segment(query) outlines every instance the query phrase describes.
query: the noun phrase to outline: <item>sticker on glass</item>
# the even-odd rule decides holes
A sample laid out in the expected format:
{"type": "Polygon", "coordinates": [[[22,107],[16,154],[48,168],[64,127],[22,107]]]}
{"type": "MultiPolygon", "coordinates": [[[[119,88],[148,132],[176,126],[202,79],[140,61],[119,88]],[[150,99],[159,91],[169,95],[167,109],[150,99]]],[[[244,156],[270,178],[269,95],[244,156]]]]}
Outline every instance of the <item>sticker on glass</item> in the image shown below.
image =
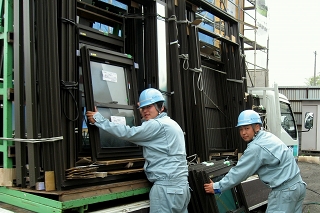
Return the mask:
{"type": "Polygon", "coordinates": [[[113,82],[117,82],[117,75],[116,73],[104,70],[102,70],[102,76],[103,80],[113,82]]]}
{"type": "Polygon", "coordinates": [[[111,116],[111,122],[118,124],[126,125],[126,121],[125,117],[121,116],[111,116]]]}

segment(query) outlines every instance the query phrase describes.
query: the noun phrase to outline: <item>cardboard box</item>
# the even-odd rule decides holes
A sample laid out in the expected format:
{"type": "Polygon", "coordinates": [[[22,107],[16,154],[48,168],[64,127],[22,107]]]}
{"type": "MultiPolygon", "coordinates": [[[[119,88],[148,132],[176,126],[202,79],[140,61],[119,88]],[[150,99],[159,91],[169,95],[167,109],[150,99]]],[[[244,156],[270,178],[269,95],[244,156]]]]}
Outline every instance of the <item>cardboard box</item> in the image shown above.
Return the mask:
{"type": "Polygon", "coordinates": [[[45,174],[45,190],[48,191],[52,191],[56,190],[55,183],[54,171],[46,171],[45,174]]]}
{"type": "Polygon", "coordinates": [[[0,168],[0,186],[13,186],[13,181],[16,177],[16,172],[15,168],[0,168]]]}

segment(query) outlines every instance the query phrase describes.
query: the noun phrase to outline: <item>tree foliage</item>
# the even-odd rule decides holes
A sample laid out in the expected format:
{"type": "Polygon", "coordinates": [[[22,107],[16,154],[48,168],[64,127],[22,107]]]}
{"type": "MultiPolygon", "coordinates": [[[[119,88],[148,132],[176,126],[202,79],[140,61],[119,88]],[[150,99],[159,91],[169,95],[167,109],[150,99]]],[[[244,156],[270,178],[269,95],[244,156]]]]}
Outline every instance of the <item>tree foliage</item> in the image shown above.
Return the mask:
{"type": "Polygon", "coordinates": [[[306,80],[305,84],[308,86],[320,86],[320,73],[318,73],[318,75],[312,77],[306,78],[306,80]],[[314,81],[315,78],[315,83],[314,81]]]}

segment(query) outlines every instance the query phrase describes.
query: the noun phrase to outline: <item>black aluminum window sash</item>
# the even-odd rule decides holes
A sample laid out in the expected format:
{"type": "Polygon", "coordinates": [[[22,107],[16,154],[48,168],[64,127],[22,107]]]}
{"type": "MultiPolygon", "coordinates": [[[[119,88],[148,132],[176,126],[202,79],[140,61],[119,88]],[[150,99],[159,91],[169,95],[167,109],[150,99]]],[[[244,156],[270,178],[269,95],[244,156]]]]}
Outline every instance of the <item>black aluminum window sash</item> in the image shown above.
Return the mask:
{"type": "Polygon", "coordinates": [[[229,145],[230,141],[233,141],[233,136],[230,130],[226,127],[234,127],[234,123],[230,121],[230,118],[228,112],[230,107],[228,104],[228,94],[226,76],[223,72],[214,71],[207,67],[214,68],[220,68],[214,63],[208,63],[214,61],[203,61],[202,63],[206,65],[206,67],[202,66],[203,76],[204,93],[206,94],[204,100],[204,113],[203,118],[206,124],[206,130],[208,151],[219,152],[214,150],[219,149],[226,149],[232,145],[229,145]]]}
{"type": "Polygon", "coordinates": [[[75,21],[76,19],[76,1],[68,1],[58,0],[58,11],[57,16],[61,19],[58,23],[59,41],[59,59],[61,94],[61,100],[62,112],[61,123],[63,139],[63,145],[62,150],[65,160],[63,161],[64,169],[74,167],[78,158],[76,149],[77,143],[81,135],[74,131],[78,129],[80,124],[77,120],[80,117],[79,110],[77,109],[79,101],[79,91],[77,86],[79,75],[77,67],[78,65],[76,51],[78,47],[78,39],[75,35],[77,28],[75,21]]]}
{"type": "MultiPolygon", "coordinates": [[[[189,68],[189,45],[188,41],[189,37],[186,30],[188,26],[188,23],[183,21],[183,17],[187,17],[187,5],[186,1],[180,1],[178,7],[175,8],[176,12],[175,14],[177,18],[180,22],[177,23],[177,27],[178,31],[177,36],[179,43],[179,66],[181,78],[181,88],[183,92],[181,94],[183,102],[183,107],[180,107],[183,109],[184,121],[184,129],[186,133],[185,138],[187,153],[190,154],[197,153],[193,150],[195,150],[194,139],[196,134],[195,129],[193,124],[192,105],[194,103],[192,94],[193,94],[193,89],[190,85],[191,82],[190,79],[193,73],[185,70],[185,69],[189,68]],[[186,55],[186,58],[182,57],[186,55]]],[[[175,70],[170,71],[174,72],[175,70]]]]}
{"type": "MultiPolygon", "coordinates": [[[[50,63],[47,65],[48,69],[50,78],[50,83],[49,83],[51,90],[49,94],[51,98],[51,100],[40,108],[51,110],[51,117],[49,117],[49,123],[51,127],[51,137],[56,137],[62,135],[62,127],[61,122],[57,122],[55,119],[62,114],[61,108],[60,89],[60,85],[59,72],[56,71],[60,69],[59,64],[59,58],[58,35],[57,30],[58,32],[57,12],[58,8],[55,2],[51,1],[48,1],[43,3],[44,8],[51,8],[47,10],[49,12],[46,16],[48,17],[47,21],[47,25],[50,26],[47,33],[48,37],[48,44],[46,47],[50,50],[50,55],[41,56],[45,58],[50,58],[50,60],[46,59],[50,63]]],[[[59,140],[52,143],[54,154],[54,158],[52,158],[52,162],[54,165],[56,188],[57,190],[61,189],[62,182],[65,177],[64,170],[67,166],[65,157],[67,156],[67,153],[61,154],[61,150],[63,151],[63,140],[59,140]]],[[[39,57],[38,60],[42,60],[39,57]]],[[[46,17],[43,18],[46,19],[46,17]]]]}
{"type": "MultiPolygon", "coordinates": [[[[178,25],[176,21],[171,20],[166,24],[167,26],[168,38],[170,43],[173,42],[168,48],[170,52],[170,57],[168,61],[170,65],[169,69],[170,69],[168,76],[169,76],[168,81],[169,79],[168,85],[172,83],[170,88],[174,91],[174,98],[171,100],[174,107],[171,110],[172,116],[176,122],[180,125],[181,129],[185,132],[185,119],[183,99],[184,92],[182,86],[183,79],[180,73],[179,45],[180,44],[173,44],[178,41],[178,25]],[[169,81],[174,78],[174,83],[169,81]]],[[[176,14],[174,1],[171,1],[166,4],[164,4],[167,10],[166,16],[171,17],[176,17],[176,14]]],[[[157,2],[162,4],[162,2],[157,2]]]]}
{"type": "Polygon", "coordinates": [[[80,43],[84,43],[89,45],[96,46],[113,50],[119,52],[124,52],[124,45],[125,23],[125,19],[123,15],[128,11],[104,2],[98,1],[93,2],[94,5],[79,1],[77,1],[77,14],[79,17],[78,30],[79,28],[79,37],[80,43]],[[111,27],[115,30],[114,34],[101,32],[99,30],[92,28],[92,22],[97,22],[111,27]],[[115,32],[119,32],[120,29],[122,35],[115,35],[115,32]],[[86,26],[82,24],[82,20],[90,26],[86,26]]]}
{"type": "Polygon", "coordinates": [[[204,28],[200,27],[197,28],[199,28],[199,32],[200,32],[206,35],[219,40],[223,42],[228,43],[228,44],[238,46],[239,44],[235,42],[231,41],[231,40],[221,36],[218,34],[214,32],[212,32],[204,28]]]}
{"type": "MultiPolygon", "coordinates": [[[[15,70],[14,75],[14,97],[15,105],[14,103],[15,123],[15,138],[23,138],[25,134],[25,127],[26,129],[25,120],[25,108],[24,103],[25,101],[24,96],[25,92],[24,83],[24,59],[23,50],[24,46],[23,39],[23,12],[23,2],[18,0],[14,0],[13,8],[14,12],[14,30],[15,34],[14,47],[14,64],[13,66],[15,70]]],[[[27,169],[25,165],[27,164],[27,152],[26,143],[20,142],[15,142],[15,148],[16,170],[16,185],[24,188],[26,187],[26,183],[27,169]]]]}
{"type": "MultiPolygon", "coordinates": [[[[123,56],[123,54],[121,53],[117,53],[113,51],[103,49],[103,48],[91,46],[86,44],[87,43],[80,43],[80,48],[84,46],[86,46],[90,49],[91,53],[91,54],[96,55],[98,54],[99,56],[98,58],[104,58],[104,57],[99,55],[102,53],[102,52],[106,53],[110,53],[110,55],[114,54],[119,56],[123,56]]],[[[91,149],[95,149],[95,147],[90,148],[86,147],[84,147],[82,143],[83,141],[83,136],[81,133],[81,143],[78,143],[78,155],[84,157],[90,155],[92,151],[95,153],[96,153],[96,151],[91,149]]],[[[130,58],[129,60],[124,59],[120,62],[127,64],[131,66],[132,62],[130,58]]],[[[131,106],[126,106],[118,105],[116,106],[120,109],[127,109],[131,106]]],[[[80,122],[79,120],[80,124],[79,126],[81,129],[80,133],[81,131],[82,133],[82,123],[84,119],[85,118],[81,117],[80,122]]],[[[79,104],[79,111],[82,111],[82,107],[83,107],[87,104],[83,105],[83,104],[79,104]]],[[[104,107],[116,108],[110,104],[106,104],[108,105],[104,107]]],[[[94,106],[99,105],[101,105],[101,103],[94,103],[94,106]]],[[[132,89],[136,90],[138,90],[134,88],[134,84],[132,89]]],[[[81,112],[81,116],[86,116],[82,114],[81,112]]],[[[90,66],[90,61],[89,63],[89,68],[90,66]]],[[[80,103],[84,102],[82,101],[80,101],[80,103]]],[[[113,57],[114,59],[117,57],[113,57]]],[[[134,72],[131,74],[135,74],[134,72]]],[[[79,98],[83,98],[85,97],[81,97],[79,98]]]]}
{"type": "Polygon", "coordinates": [[[132,105],[126,105],[114,104],[110,104],[95,102],[95,106],[101,107],[104,108],[120,109],[124,109],[133,110],[136,108],[132,105]]]}
{"type": "MultiPolygon", "coordinates": [[[[159,87],[158,70],[158,57],[157,34],[156,36],[157,30],[157,17],[153,16],[150,16],[145,18],[144,23],[144,55],[145,77],[145,83],[144,88],[153,87],[153,88],[157,88],[159,87]]],[[[151,2],[150,0],[150,4],[148,7],[144,8],[144,13],[147,14],[156,14],[156,2],[151,2]]]]}
{"type": "MultiPolygon", "coordinates": [[[[97,7],[99,8],[103,8],[110,12],[117,14],[125,14],[127,12],[124,8],[117,6],[113,4],[107,3],[106,1],[100,0],[92,0],[92,4],[97,7]]],[[[114,1],[112,2],[116,3],[118,2],[123,4],[124,5],[128,6],[128,2],[122,2],[118,0],[119,1],[114,1]]],[[[130,2],[129,3],[130,5],[130,2]]]]}
{"type": "MultiPolygon", "coordinates": [[[[225,160],[219,160],[217,161],[208,161],[207,164],[197,164],[189,166],[189,181],[192,188],[195,196],[191,196],[191,202],[190,209],[192,209],[196,212],[207,212],[211,211],[215,212],[219,212],[218,204],[219,200],[216,197],[220,195],[206,194],[203,189],[203,183],[209,183],[211,178],[214,182],[218,181],[224,175],[233,167],[234,163],[230,159],[229,164],[225,164],[225,160]]],[[[230,210],[230,212],[247,212],[242,200],[240,196],[242,195],[238,191],[238,186],[231,189],[232,197],[233,195],[235,205],[237,209],[233,210],[230,210]]]]}
{"type": "MultiPolygon", "coordinates": [[[[111,9],[113,9],[109,7],[109,10],[106,10],[106,8],[100,8],[81,1],[77,1],[77,14],[80,18],[84,18],[90,20],[94,20],[113,27],[117,24],[123,24],[123,16],[116,12],[118,11],[112,12],[111,9]]],[[[127,11],[123,10],[122,10],[124,14],[127,11]]],[[[121,10],[121,8],[117,8],[117,10],[121,10]]],[[[109,4],[105,4],[109,6],[111,5],[109,4]]]]}
{"type": "MultiPolygon", "coordinates": [[[[235,99],[240,101],[234,101],[225,98],[225,96],[218,97],[228,108],[228,112],[230,112],[230,119],[233,120],[237,118],[237,112],[244,108],[240,98],[238,99],[244,92],[241,85],[235,85],[227,81],[224,87],[220,87],[221,83],[226,81],[226,79],[241,79],[237,76],[244,74],[240,64],[239,46],[240,42],[238,35],[238,28],[236,20],[231,17],[225,12],[210,3],[202,1],[190,1],[187,5],[187,19],[192,21],[198,16],[195,12],[191,10],[190,3],[194,4],[202,8],[198,10],[204,10],[224,20],[225,22],[225,35],[230,37],[234,36],[235,40],[228,39],[220,36],[214,32],[198,27],[197,28],[197,33],[195,34],[194,30],[190,30],[189,39],[189,66],[190,68],[202,66],[203,76],[203,91],[209,94],[208,88],[213,87],[215,88],[214,94],[221,90],[220,93],[229,94],[229,97],[236,97],[235,99]],[[201,47],[200,50],[200,54],[196,55],[197,46],[200,42],[198,36],[199,32],[221,41],[221,61],[214,60],[214,58],[205,57],[205,54],[201,53],[201,47]],[[212,78],[205,79],[206,69],[201,65],[208,64],[207,66],[221,72],[224,76],[218,75],[221,79],[216,86],[212,78]],[[202,62],[197,61],[200,57],[202,62]]],[[[215,118],[210,120],[206,110],[208,105],[207,97],[198,92],[195,96],[197,101],[197,107],[193,106],[193,112],[198,113],[197,119],[192,121],[198,123],[196,132],[201,133],[196,136],[199,137],[203,137],[203,140],[195,140],[198,141],[204,141],[192,147],[192,141],[193,140],[187,139],[188,147],[191,147],[188,151],[193,151],[190,153],[197,153],[201,158],[206,160],[210,150],[221,147],[215,147],[216,143],[212,148],[212,138],[207,129],[215,118]],[[202,124],[203,128],[199,128],[202,124]]],[[[227,147],[230,148],[238,147],[232,141],[229,136],[227,147]]],[[[233,129],[230,134],[233,138],[240,139],[239,134],[235,134],[233,129]]],[[[202,42],[201,46],[207,44],[202,42]]],[[[223,125],[223,127],[227,127],[230,125],[223,125]]],[[[216,130],[222,132],[226,130],[216,130]]],[[[226,134],[218,134],[222,136],[226,134]]]]}
{"type": "Polygon", "coordinates": [[[246,209],[250,211],[259,207],[267,203],[269,193],[272,189],[270,188],[258,178],[257,179],[253,179],[249,181],[245,181],[241,182],[237,188],[238,192],[240,194],[241,202],[245,205],[246,209]]]}
{"type": "MultiPolygon", "coordinates": [[[[128,55],[108,50],[104,50],[100,48],[84,46],[81,48],[82,68],[83,75],[84,81],[85,101],[87,109],[93,111],[95,106],[93,94],[91,74],[90,61],[107,61],[111,64],[121,66],[125,68],[125,73],[127,80],[133,88],[127,91],[129,95],[129,105],[124,107],[123,105],[109,104],[105,105],[106,107],[115,106],[112,108],[124,109],[122,108],[132,109],[134,113],[135,121],[135,125],[137,125],[140,118],[138,115],[138,110],[136,110],[135,101],[138,97],[137,92],[134,85],[135,83],[134,79],[133,64],[134,64],[133,59],[128,56],[128,55]]],[[[130,147],[108,148],[102,148],[100,143],[99,130],[96,126],[92,125],[88,125],[89,139],[91,145],[92,153],[92,157],[94,161],[98,160],[115,159],[135,157],[142,157],[142,151],[141,147],[130,147]]],[[[99,106],[103,107],[101,103],[99,106]]]]}
{"type": "MultiPolygon", "coordinates": [[[[203,189],[203,187],[204,183],[208,183],[210,182],[209,177],[204,170],[206,169],[210,169],[216,171],[220,171],[218,170],[228,166],[221,164],[222,160],[221,162],[216,161],[213,166],[208,166],[208,167],[204,164],[198,164],[189,166],[189,181],[192,188],[195,193],[195,196],[191,196],[191,206],[194,210],[194,212],[209,212],[209,210],[215,212],[219,212],[215,199],[215,195],[211,194],[206,194],[203,189]]],[[[207,162],[210,163],[212,162],[207,162]]]]}
{"type": "Polygon", "coordinates": [[[117,51],[121,51],[121,48],[124,48],[124,39],[120,37],[112,35],[113,34],[104,35],[106,34],[90,27],[79,24],[78,25],[79,35],[79,39],[81,43],[90,44],[88,45],[94,46],[101,47],[99,48],[107,47],[112,50],[117,51]]]}
{"type": "MultiPolygon", "coordinates": [[[[193,86],[192,96],[192,100],[191,100],[193,104],[191,105],[192,109],[193,117],[196,118],[192,121],[194,126],[194,132],[195,132],[193,141],[195,141],[194,149],[194,153],[197,153],[200,158],[204,160],[208,160],[208,154],[206,128],[204,108],[204,100],[203,93],[195,86],[193,86]],[[201,140],[201,143],[197,142],[201,140]]],[[[196,26],[191,26],[189,32],[189,39],[188,43],[190,51],[189,52],[189,67],[193,69],[194,68],[200,68],[202,62],[201,61],[200,54],[198,30],[196,26]]],[[[189,71],[187,72],[191,72],[190,77],[190,81],[189,85],[183,85],[186,87],[190,85],[196,85],[197,79],[203,74],[189,71]]]]}
{"type": "MultiPolygon", "coordinates": [[[[23,5],[23,19],[24,28],[23,26],[24,43],[23,41],[24,49],[24,66],[25,74],[25,89],[26,117],[26,121],[29,125],[26,125],[27,137],[32,139],[37,137],[37,129],[38,125],[36,120],[37,116],[36,102],[35,87],[35,78],[36,74],[35,67],[35,49],[33,45],[34,43],[34,18],[33,13],[35,10],[33,1],[23,5]]],[[[36,184],[37,179],[40,175],[40,160],[38,155],[39,151],[39,144],[31,144],[27,144],[28,148],[29,181],[29,186],[34,187],[36,184]]]]}
{"type": "Polygon", "coordinates": [[[202,9],[207,11],[213,14],[214,14],[220,18],[231,23],[237,24],[238,23],[236,19],[225,11],[211,3],[206,0],[189,0],[190,3],[195,5],[202,9]]]}
{"type": "Polygon", "coordinates": [[[133,66],[134,64],[132,57],[130,55],[122,53],[104,49],[102,48],[86,45],[88,48],[90,57],[93,57],[97,60],[106,60],[115,64],[122,65],[129,67],[129,66],[133,66]]]}

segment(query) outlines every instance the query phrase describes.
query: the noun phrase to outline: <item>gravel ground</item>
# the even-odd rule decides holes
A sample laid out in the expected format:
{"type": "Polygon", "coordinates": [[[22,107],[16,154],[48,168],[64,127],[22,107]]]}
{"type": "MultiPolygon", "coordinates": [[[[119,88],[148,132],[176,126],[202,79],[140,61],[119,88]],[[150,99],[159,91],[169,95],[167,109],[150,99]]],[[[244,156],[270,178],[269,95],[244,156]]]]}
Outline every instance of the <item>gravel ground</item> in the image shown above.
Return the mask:
{"type": "Polygon", "coordinates": [[[320,165],[318,164],[313,163],[301,162],[299,160],[298,164],[301,171],[301,175],[303,180],[307,183],[307,189],[303,207],[303,213],[319,213],[320,211],[320,185],[319,181],[320,177],[320,165]]]}

